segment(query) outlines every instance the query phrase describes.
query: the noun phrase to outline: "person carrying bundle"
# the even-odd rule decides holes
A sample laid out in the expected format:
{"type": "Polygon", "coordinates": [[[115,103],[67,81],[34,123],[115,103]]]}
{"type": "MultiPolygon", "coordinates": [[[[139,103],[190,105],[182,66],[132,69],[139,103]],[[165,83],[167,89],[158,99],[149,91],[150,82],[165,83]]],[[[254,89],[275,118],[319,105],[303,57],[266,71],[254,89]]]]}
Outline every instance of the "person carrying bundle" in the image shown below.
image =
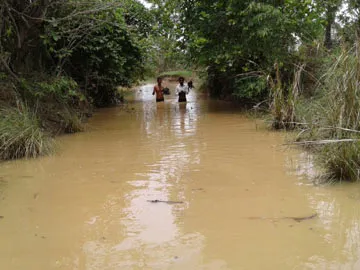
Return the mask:
{"type": "Polygon", "coordinates": [[[178,101],[179,102],[185,102],[187,101],[186,96],[189,92],[189,88],[188,86],[184,84],[184,79],[185,78],[181,77],[178,79],[179,83],[176,88],[175,91],[178,96],[179,96],[178,101]]]}

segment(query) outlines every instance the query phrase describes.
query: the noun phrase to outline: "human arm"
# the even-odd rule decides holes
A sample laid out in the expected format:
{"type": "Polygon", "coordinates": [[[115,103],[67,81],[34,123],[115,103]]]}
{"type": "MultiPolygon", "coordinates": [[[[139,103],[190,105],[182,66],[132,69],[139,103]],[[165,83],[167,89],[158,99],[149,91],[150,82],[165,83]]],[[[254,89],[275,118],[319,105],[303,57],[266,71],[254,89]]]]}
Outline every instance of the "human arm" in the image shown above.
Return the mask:
{"type": "Polygon", "coordinates": [[[153,96],[155,93],[156,86],[154,86],[152,94],[153,96]]]}

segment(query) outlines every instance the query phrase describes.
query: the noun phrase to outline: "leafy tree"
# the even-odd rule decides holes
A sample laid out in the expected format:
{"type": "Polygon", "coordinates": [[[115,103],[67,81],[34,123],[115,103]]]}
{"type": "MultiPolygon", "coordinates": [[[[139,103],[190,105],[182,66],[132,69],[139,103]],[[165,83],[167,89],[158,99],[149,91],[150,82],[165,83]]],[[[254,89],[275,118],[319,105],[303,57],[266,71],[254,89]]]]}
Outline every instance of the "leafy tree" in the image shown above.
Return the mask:
{"type": "Polygon", "coordinates": [[[335,22],[336,17],[336,13],[339,9],[342,4],[343,0],[316,0],[317,4],[319,8],[323,10],[324,17],[325,21],[325,33],[324,44],[326,48],[331,49],[333,45],[332,38],[332,32],[333,26],[335,22]]]}
{"type": "Polygon", "coordinates": [[[266,83],[264,83],[264,74],[271,72],[275,62],[279,62],[284,71],[290,70],[290,62],[299,41],[310,38],[319,31],[317,25],[317,14],[312,11],[314,4],[310,1],[294,1],[290,0],[282,1],[227,1],[221,0],[215,1],[201,0],[197,1],[185,0],[182,6],[182,23],[185,27],[185,41],[189,46],[189,56],[199,64],[206,67],[208,75],[208,85],[212,95],[217,96],[227,96],[232,95],[247,100],[264,98],[266,94],[266,83]]]}
{"type": "Polygon", "coordinates": [[[112,102],[118,85],[130,85],[142,76],[148,52],[149,42],[148,38],[152,31],[152,14],[138,2],[134,0],[117,1],[113,0],[99,1],[27,0],[23,1],[11,0],[3,0],[0,4],[0,55],[0,71],[5,71],[20,83],[20,77],[33,78],[32,73],[36,72],[58,77],[63,76],[73,77],[86,94],[92,97],[97,105],[105,105],[112,102]]]}
{"type": "Polygon", "coordinates": [[[180,20],[180,15],[181,1],[167,0],[151,0],[147,1],[153,4],[151,11],[152,14],[155,19],[153,26],[154,31],[152,37],[154,64],[157,68],[157,73],[160,73],[164,71],[180,69],[187,65],[183,43],[182,45],[181,40],[183,38],[182,27],[180,20]]]}
{"type": "MultiPolygon", "coordinates": [[[[59,12],[65,12],[65,16],[54,9],[54,17],[59,17],[46,25],[46,34],[43,41],[49,49],[56,65],[58,74],[65,73],[74,77],[86,94],[92,97],[96,105],[101,106],[107,105],[116,101],[116,86],[129,86],[143,76],[144,64],[146,57],[146,40],[151,31],[148,12],[139,2],[129,0],[123,2],[114,9],[110,10],[102,5],[93,7],[85,7],[84,11],[78,11],[76,19],[72,19],[72,10],[69,16],[67,9],[63,9],[59,12]],[[98,10],[89,16],[86,10],[98,10]]],[[[113,5],[117,2],[108,2],[113,5]]],[[[70,6],[70,10],[75,9],[70,6]]]]}
{"type": "Polygon", "coordinates": [[[360,1],[356,0],[349,0],[347,1],[348,7],[348,12],[354,19],[355,17],[355,29],[357,38],[359,38],[360,36],[360,1]]]}

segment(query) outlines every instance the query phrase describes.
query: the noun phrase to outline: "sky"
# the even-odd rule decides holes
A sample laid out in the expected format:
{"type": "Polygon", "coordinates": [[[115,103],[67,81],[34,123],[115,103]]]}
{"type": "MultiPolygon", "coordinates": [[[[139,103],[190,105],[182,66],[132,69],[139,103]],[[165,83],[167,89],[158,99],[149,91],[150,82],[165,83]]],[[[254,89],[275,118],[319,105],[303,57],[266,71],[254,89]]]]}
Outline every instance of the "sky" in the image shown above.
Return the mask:
{"type": "Polygon", "coordinates": [[[140,2],[146,7],[149,8],[151,7],[151,4],[144,0],[137,0],[140,2]]]}

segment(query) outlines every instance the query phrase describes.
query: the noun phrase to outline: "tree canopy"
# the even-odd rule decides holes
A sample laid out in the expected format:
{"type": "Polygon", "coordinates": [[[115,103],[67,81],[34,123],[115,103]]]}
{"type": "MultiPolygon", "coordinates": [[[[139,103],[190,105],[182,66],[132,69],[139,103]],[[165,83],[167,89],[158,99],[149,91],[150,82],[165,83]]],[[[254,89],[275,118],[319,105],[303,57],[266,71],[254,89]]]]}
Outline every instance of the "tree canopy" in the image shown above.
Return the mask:
{"type": "Polygon", "coordinates": [[[0,3],[0,54],[1,70],[16,80],[35,72],[45,73],[51,76],[68,76],[76,80],[83,92],[92,98],[97,105],[105,105],[111,103],[114,97],[116,86],[128,86],[147,75],[187,66],[206,71],[207,77],[207,85],[212,95],[218,97],[230,96],[245,100],[258,100],[267,96],[266,75],[274,74],[274,64],[279,63],[285,82],[291,80],[293,65],[300,61],[299,47],[316,42],[322,42],[328,50],[332,48],[340,33],[349,40],[354,40],[354,29],[359,29],[359,20],[350,18],[358,18],[359,3],[353,0],[300,0],[263,0],[259,1],[247,0],[239,1],[217,0],[213,1],[203,0],[150,0],[152,7],[146,8],[136,0],[77,1],[47,0],[26,1],[4,0],[0,3]],[[339,17],[339,11],[347,7],[347,13],[339,17]],[[343,22],[343,26],[337,28],[339,19],[343,22]]]}

